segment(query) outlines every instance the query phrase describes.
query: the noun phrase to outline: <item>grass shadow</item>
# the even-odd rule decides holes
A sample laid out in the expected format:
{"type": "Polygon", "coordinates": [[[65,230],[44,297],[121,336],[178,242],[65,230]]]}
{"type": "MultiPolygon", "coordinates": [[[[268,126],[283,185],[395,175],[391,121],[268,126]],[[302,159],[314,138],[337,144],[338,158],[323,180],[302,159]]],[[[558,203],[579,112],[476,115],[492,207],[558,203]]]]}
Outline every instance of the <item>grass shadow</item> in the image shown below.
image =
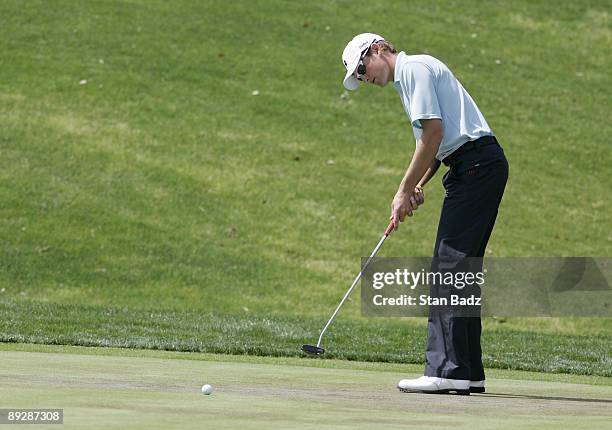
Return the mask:
{"type": "Polygon", "coordinates": [[[612,403],[612,399],[585,398],[565,397],[546,396],[526,395],[513,394],[499,393],[485,393],[481,394],[477,394],[477,396],[482,397],[509,398],[529,399],[536,400],[568,401],[580,402],[603,403],[612,403]]]}

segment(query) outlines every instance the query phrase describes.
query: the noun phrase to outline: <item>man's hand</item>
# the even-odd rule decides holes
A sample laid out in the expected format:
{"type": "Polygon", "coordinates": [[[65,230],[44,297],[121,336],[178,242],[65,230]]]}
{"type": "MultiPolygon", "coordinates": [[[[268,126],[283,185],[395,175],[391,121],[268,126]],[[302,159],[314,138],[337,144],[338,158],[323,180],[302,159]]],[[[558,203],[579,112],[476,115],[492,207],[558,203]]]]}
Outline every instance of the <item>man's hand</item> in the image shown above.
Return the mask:
{"type": "Polygon", "coordinates": [[[393,220],[394,230],[398,229],[400,222],[403,222],[406,216],[410,217],[413,216],[413,211],[417,210],[419,205],[424,204],[424,194],[421,187],[417,186],[412,193],[407,194],[401,191],[398,191],[393,200],[391,207],[391,214],[390,219],[393,220]]]}

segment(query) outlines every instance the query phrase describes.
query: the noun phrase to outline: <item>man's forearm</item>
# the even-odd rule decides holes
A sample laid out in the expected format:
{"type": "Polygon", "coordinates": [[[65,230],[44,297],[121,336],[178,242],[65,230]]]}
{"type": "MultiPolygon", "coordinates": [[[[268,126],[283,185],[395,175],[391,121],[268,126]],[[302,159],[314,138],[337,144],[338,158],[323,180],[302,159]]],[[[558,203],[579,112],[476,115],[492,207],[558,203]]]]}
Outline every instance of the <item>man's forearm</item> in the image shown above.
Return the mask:
{"type": "MultiPolygon", "coordinates": [[[[429,135],[424,133],[421,138],[418,144],[410,164],[400,185],[398,191],[405,193],[412,193],[417,184],[425,178],[425,175],[433,166],[436,155],[441,142],[442,136],[437,134],[429,135]]],[[[431,176],[435,173],[436,167],[431,176]]]]}
{"type": "Polygon", "coordinates": [[[417,185],[418,186],[422,188],[435,174],[440,166],[441,162],[439,160],[435,159],[434,160],[432,164],[425,174],[421,179],[417,185]]]}

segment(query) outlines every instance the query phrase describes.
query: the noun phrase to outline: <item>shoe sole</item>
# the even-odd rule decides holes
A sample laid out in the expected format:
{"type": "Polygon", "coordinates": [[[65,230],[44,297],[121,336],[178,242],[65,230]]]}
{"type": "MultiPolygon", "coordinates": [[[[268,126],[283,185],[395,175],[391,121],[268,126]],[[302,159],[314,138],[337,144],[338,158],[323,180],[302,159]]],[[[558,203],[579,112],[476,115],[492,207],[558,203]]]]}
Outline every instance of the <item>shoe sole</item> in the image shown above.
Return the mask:
{"type": "Polygon", "coordinates": [[[470,392],[473,393],[484,393],[485,391],[485,387],[470,387],[470,392]]]}
{"type": "Polygon", "coordinates": [[[445,394],[466,395],[470,395],[471,391],[470,389],[463,390],[461,389],[453,389],[455,388],[431,391],[421,390],[414,390],[406,389],[398,387],[398,390],[405,393],[413,393],[436,394],[445,394]]]}

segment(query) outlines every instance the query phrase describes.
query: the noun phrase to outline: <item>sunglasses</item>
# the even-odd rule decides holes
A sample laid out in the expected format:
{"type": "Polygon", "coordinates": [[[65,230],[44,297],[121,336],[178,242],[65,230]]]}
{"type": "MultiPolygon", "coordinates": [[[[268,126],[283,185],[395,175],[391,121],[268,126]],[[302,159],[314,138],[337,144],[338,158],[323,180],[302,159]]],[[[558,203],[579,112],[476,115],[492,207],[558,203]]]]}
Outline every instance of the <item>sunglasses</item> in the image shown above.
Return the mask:
{"type": "Polygon", "coordinates": [[[363,77],[366,73],[366,67],[364,63],[363,62],[364,57],[365,57],[373,44],[378,42],[381,40],[375,40],[361,53],[358,65],[356,71],[356,77],[359,81],[363,81],[363,77]]]}
{"type": "Polygon", "coordinates": [[[356,71],[356,77],[359,81],[363,81],[363,77],[366,73],[366,67],[364,63],[363,62],[364,57],[366,56],[371,46],[370,44],[370,46],[363,51],[362,51],[356,71]]]}

